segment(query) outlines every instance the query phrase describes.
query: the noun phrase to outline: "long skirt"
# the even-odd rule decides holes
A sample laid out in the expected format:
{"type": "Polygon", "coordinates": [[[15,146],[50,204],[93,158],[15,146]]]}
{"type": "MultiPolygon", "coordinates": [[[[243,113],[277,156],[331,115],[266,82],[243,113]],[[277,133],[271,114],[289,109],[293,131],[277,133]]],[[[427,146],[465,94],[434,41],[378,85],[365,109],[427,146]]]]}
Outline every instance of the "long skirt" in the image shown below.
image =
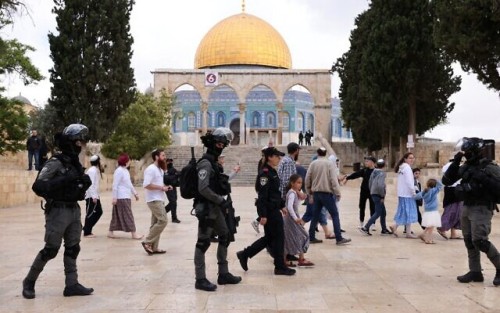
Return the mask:
{"type": "Polygon", "coordinates": [[[285,246],[285,254],[294,255],[300,253],[306,253],[308,249],[309,245],[309,236],[307,232],[302,225],[296,224],[292,217],[288,215],[284,217],[284,226],[285,246]]]}
{"type": "Polygon", "coordinates": [[[134,232],[137,230],[135,225],[134,218],[131,208],[131,199],[117,199],[117,203],[113,207],[112,214],[112,218],[110,224],[109,231],[115,231],[134,232]]]}
{"type": "Polygon", "coordinates": [[[463,202],[454,202],[444,207],[444,211],[441,217],[441,223],[442,225],[440,229],[442,231],[447,231],[451,229],[452,228],[457,229],[461,229],[460,221],[461,211],[462,213],[463,202]]]}
{"type": "Polygon", "coordinates": [[[409,197],[398,197],[398,205],[396,213],[394,217],[394,220],[397,225],[403,225],[410,224],[418,222],[417,208],[416,203],[414,199],[409,197]]]}

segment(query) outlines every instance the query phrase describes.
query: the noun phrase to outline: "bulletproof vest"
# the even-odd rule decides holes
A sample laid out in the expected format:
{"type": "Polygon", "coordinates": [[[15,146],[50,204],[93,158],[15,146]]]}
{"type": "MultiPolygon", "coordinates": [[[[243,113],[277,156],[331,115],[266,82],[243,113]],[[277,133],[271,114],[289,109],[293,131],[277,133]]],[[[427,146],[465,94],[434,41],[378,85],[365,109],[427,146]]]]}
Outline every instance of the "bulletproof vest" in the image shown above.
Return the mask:
{"type": "Polygon", "coordinates": [[[56,201],[73,202],[83,200],[85,197],[85,193],[90,185],[88,182],[78,170],[65,156],[60,154],[53,157],[60,161],[60,167],[57,172],[55,176],[46,183],[50,184],[52,180],[61,179],[61,176],[65,176],[64,181],[69,182],[64,184],[61,188],[53,189],[46,195],[45,199],[50,199],[56,201]]]}
{"type": "Polygon", "coordinates": [[[229,181],[229,177],[223,173],[221,167],[215,163],[213,156],[209,154],[205,154],[202,158],[208,160],[212,166],[214,173],[213,177],[210,177],[209,185],[212,190],[219,195],[225,196],[231,194],[231,189],[229,181]]]}

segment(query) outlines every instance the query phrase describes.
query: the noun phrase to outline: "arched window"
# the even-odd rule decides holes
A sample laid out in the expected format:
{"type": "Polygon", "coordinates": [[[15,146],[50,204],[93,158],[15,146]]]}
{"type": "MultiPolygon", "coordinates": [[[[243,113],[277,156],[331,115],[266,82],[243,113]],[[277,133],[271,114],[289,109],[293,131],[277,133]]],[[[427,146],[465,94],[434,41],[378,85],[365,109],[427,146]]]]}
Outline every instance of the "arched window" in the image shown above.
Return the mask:
{"type": "Polygon", "coordinates": [[[304,131],[304,117],[303,113],[299,112],[297,115],[297,124],[296,126],[298,131],[304,131]]]}
{"type": "Polygon", "coordinates": [[[196,117],[195,113],[191,112],[189,112],[188,117],[188,131],[194,131],[195,129],[196,121],[196,117]]]}
{"type": "Polygon", "coordinates": [[[255,111],[252,115],[252,127],[260,127],[261,125],[261,114],[259,112],[255,111]]]}
{"type": "Polygon", "coordinates": [[[275,126],[275,114],[272,112],[268,112],[266,116],[267,127],[270,128],[274,128],[275,126]]]}
{"type": "Polygon", "coordinates": [[[212,115],[208,110],[207,112],[207,127],[210,128],[212,127],[212,115]]]}
{"type": "Polygon", "coordinates": [[[217,122],[216,120],[217,127],[224,127],[226,124],[226,118],[224,112],[220,111],[217,114],[217,122]]]}
{"type": "Polygon", "coordinates": [[[284,111],[283,113],[282,111],[282,124],[283,130],[289,130],[289,126],[290,116],[288,112],[284,111]]]}
{"type": "Polygon", "coordinates": [[[182,130],[182,124],[183,120],[182,113],[177,113],[175,114],[174,123],[174,132],[181,132],[182,130]]]}

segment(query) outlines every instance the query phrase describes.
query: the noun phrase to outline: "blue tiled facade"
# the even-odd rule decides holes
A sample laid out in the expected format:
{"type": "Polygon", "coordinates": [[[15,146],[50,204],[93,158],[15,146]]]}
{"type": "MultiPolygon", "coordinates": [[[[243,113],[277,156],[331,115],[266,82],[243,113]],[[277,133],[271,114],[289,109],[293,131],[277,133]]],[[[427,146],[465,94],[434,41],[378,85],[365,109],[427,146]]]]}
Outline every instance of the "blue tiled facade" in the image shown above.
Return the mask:
{"type": "MultiPolygon", "coordinates": [[[[253,130],[260,129],[264,130],[277,128],[278,124],[277,119],[278,115],[276,108],[277,99],[272,91],[264,87],[263,88],[255,87],[247,96],[245,101],[246,107],[245,122],[247,127],[253,130]]],[[[285,93],[283,104],[283,132],[289,132],[296,133],[309,130],[314,131],[314,123],[313,100],[309,93],[296,90],[290,90],[285,93]]],[[[239,118],[239,101],[235,92],[230,87],[220,86],[209,95],[207,121],[209,129],[220,127],[230,127],[232,121],[239,118]]],[[[200,110],[201,97],[196,90],[182,90],[174,93],[175,99],[173,133],[193,132],[202,127],[202,114],[200,110]]],[[[333,139],[351,140],[352,136],[351,132],[343,128],[343,123],[341,119],[341,112],[340,99],[332,98],[331,126],[333,139]]]]}

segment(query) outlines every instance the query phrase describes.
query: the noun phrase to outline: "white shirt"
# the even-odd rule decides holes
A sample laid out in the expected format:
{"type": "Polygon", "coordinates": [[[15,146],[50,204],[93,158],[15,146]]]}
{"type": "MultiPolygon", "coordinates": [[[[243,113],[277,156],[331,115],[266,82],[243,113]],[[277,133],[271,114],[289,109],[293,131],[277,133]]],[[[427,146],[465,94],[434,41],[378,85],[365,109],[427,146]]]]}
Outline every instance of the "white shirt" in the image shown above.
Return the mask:
{"type": "Polygon", "coordinates": [[[409,198],[413,197],[415,195],[414,178],[412,170],[409,164],[403,162],[399,167],[397,182],[397,193],[398,197],[402,197],[409,198]]]}
{"type": "Polygon", "coordinates": [[[120,166],[114,171],[112,193],[114,199],[131,199],[131,194],[136,195],[137,193],[131,181],[129,172],[124,166],[120,166]]]}
{"type": "Polygon", "coordinates": [[[94,199],[99,199],[99,195],[100,177],[100,173],[99,169],[95,166],[91,166],[87,171],[87,175],[89,176],[92,183],[90,187],[87,190],[85,195],[85,199],[91,198],[94,199]]]}
{"type": "MultiPolygon", "coordinates": [[[[163,170],[153,163],[147,167],[144,173],[143,188],[151,184],[159,186],[164,186],[163,179],[164,174],[163,170]]],[[[145,194],[146,202],[159,201],[165,201],[165,192],[161,190],[153,190],[145,189],[145,194]]]]}

